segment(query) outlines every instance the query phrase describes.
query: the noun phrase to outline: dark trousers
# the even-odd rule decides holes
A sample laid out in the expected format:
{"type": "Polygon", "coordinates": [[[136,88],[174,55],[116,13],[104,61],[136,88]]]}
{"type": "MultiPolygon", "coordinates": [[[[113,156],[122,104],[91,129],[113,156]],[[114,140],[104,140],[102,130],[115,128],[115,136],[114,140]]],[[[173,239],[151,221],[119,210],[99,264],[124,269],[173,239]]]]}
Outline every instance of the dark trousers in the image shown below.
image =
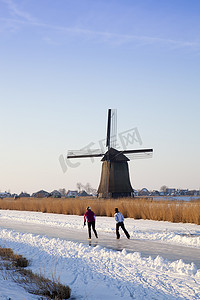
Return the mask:
{"type": "Polygon", "coordinates": [[[97,236],[98,238],[97,233],[95,229],[95,221],[91,221],[93,222],[88,222],[88,230],[90,240],[91,238],[91,226],[92,228],[94,233],[97,239],[97,236]]]}
{"type": "Polygon", "coordinates": [[[116,223],[116,231],[117,239],[119,239],[120,238],[119,227],[121,227],[125,234],[128,239],[130,238],[130,236],[127,230],[125,229],[124,224],[123,222],[120,222],[116,223]]]}

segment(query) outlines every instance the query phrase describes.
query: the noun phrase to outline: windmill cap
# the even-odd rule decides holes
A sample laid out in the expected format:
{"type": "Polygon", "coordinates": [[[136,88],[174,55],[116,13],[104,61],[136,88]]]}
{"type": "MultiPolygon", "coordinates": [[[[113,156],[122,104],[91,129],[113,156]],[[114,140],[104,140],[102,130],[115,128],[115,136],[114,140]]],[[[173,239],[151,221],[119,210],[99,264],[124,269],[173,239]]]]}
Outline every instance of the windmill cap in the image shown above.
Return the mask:
{"type": "Polygon", "coordinates": [[[87,210],[90,210],[92,208],[89,206],[88,205],[87,210]]]}
{"type": "Polygon", "coordinates": [[[115,212],[118,212],[118,208],[115,208],[115,212]]]}

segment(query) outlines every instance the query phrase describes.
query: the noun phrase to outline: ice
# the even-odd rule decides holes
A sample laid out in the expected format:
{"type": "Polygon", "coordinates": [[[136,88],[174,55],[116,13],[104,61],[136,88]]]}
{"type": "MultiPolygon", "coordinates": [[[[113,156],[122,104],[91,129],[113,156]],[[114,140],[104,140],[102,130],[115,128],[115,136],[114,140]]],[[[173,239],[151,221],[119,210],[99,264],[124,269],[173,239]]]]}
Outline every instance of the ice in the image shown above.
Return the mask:
{"type": "MultiPolygon", "coordinates": [[[[140,243],[158,243],[165,247],[178,247],[192,251],[200,251],[200,243],[199,238],[200,226],[193,224],[187,224],[141,220],[125,219],[125,225],[131,236],[131,240],[126,239],[122,232],[120,242],[120,251],[105,247],[99,243],[103,238],[115,241],[115,223],[114,218],[98,217],[96,226],[99,236],[98,241],[92,236],[91,247],[87,240],[87,227],[83,228],[83,217],[66,215],[46,214],[35,212],[28,212],[0,210],[0,246],[12,248],[14,252],[24,256],[32,262],[29,267],[34,273],[42,274],[50,279],[53,277],[59,279],[61,283],[69,285],[72,290],[72,297],[79,299],[128,299],[158,299],[169,300],[186,299],[199,299],[200,291],[200,271],[193,261],[193,254],[191,254],[191,263],[186,263],[184,259],[170,260],[162,256],[143,255],[142,251],[130,251],[126,245],[136,242],[140,243]],[[76,233],[82,236],[82,241],[68,240],[64,237],[64,232],[76,233]],[[45,232],[39,233],[40,228],[45,232]],[[38,232],[30,231],[34,228],[38,232]]],[[[10,279],[4,280],[4,275],[1,269],[0,292],[0,299],[17,299],[19,294],[23,295],[23,299],[36,299],[36,296],[29,294],[10,279]]]]}

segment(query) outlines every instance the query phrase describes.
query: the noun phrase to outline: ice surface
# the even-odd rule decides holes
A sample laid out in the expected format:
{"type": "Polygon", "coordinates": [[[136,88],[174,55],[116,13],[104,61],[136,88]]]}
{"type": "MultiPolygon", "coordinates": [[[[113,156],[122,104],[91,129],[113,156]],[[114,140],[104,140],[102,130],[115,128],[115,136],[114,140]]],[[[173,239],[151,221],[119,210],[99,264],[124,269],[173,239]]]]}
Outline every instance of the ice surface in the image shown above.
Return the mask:
{"type": "MultiPolygon", "coordinates": [[[[50,278],[55,277],[60,278],[61,283],[69,285],[72,290],[72,296],[78,299],[168,299],[199,299],[200,291],[200,273],[199,266],[194,263],[196,253],[200,255],[200,242],[199,238],[200,226],[193,224],[176,224],[164,222],[125,219],[125,225],[131,236],[131,240],[127,240],[122,232],[120,241],[115,240],[115,223],[114,218],[98,217],[96,227],[99,237],[98,241],[92,235],[91,247],[87,240],[87,227],[83,228],[83,217],[79,216],[49,214],[3,210],[0,213],[0,245],[12,248],[14,252],[21,254],[31,261],[30,267],[33,272],[41,273],[50,278]],[[108,248],[103,245],[104,240],[113,243],[115,249],[121,249],[118,251],[108,248]],[[180,258],[176,260],[176,256],[173,252],[177,247],[180,258]],[[163,258],[171,250],[171,259],[163,258]],[[183,257],[187,254],[189,264],[183,257]],[[148,248],[153,254],[148,256],[148,248]],[[133,248],[138,246],[138,251],[133,248]],[[160,255],[156,254],[159,249],[160,255]]],[[[9,279],[4,280],[5,275],[1,269],[0,292],[0,299],[17,299],[22,287],[18,286],[9,279]]],[[[35,296],[29,294],[23,290],[23,299],[36,299],[35,296]]]]}

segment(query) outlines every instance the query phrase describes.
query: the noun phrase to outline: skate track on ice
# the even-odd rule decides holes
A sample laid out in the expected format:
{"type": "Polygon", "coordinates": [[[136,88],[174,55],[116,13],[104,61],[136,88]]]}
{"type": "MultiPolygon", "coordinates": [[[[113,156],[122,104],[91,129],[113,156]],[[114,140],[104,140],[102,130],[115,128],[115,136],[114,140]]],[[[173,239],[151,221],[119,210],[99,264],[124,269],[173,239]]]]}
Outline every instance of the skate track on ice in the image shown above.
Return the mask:
{"type": "Polygon", "coordinates": [[[142,256],[146,257],[150,256],[154,258],[159,255],[160,256],[171,261],[182,259],[185,263],[189,263],[193,262],[199,270],[200,268],[200,249],[185,246],[173,245],[168,244],[161,242],[146,240],[133,239],[128,240],[122,232],[120,240],[117,240],[115,235],[99,234],[99,238],[97,240],[92,234],[92,240],[88,242],[88,235],[86,231],[76,230],[72,229],[68,230],[63,228],[53,227],[37,224],[26,224],[15,221],[9,220],[9,225],[6,220],[0,220],[0,227],[24,233],[30,233],[47,236],[53,238],[58,238],[62,239],[85,244],[89,244],[91,247],[95,247],[97,245],[111,249],[119,251],[125,249],[129,252],[140,252],[142,256]]]}

